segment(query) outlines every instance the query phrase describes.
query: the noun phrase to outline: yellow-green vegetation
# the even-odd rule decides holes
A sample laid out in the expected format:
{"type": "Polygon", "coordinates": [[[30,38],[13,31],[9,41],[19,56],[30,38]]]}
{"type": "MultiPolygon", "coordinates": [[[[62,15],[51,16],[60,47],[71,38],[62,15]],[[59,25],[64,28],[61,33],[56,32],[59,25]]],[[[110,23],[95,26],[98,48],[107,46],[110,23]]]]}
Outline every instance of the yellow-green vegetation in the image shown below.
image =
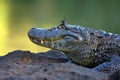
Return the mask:
{"type": "Polygon", "coordinates": [[[111,0],[107,1],[103,0],[0,0],[0,56],[3,55],[4,55],[11,51],[16,50],[28,50],[34,52],[41,52],[49,50],[49,49],[37,46],[30,42],[27,36],[27,33],[30,28],[34,26],[39,27],[52,27],[55,25],[59,24],[60,21],[65,17],[69,23],[83,26],[92,27],[96,29],[102,29],[110,32],[119,34],[120,32],[120,26],[119,28],[120,22],[120,4],[119,6],[120,0],[111,0]]]}

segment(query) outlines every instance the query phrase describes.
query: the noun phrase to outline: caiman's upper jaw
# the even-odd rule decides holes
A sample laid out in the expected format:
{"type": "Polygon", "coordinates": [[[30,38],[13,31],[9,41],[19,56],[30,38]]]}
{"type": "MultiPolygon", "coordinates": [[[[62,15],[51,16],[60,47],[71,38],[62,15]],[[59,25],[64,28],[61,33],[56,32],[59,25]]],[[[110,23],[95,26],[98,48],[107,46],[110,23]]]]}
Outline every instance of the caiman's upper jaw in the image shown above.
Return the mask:
{"type": "Polygon", "coordinates": [[[36,44],[46,47],[54,49],[57,49],[65,51],[64,49],[66,49],[66,51],[72,48],[73,44],[72,46],[70,43],[74,44],[72,43],[77,44],[79,44],[77,43],[83,40],[83,39],[84,38],[79,35],[70,31],[69,31],[62,29],[53,28],[51,29],[37,28],[31,28],[29,32],[28,31],[28,35],[30,39],[30,40],[36,44]],[[68,47],[70,48],[67,48],[68,47]]]}
{"type": "Polygon", "coordinates": [[[42,37],[42,38],[38,36],[35,36],[37,35],[32,33],[32,35],[30,31],[29,31],[28,35],[31,41],[39,45],[44,45],[42,44],[46,43],[50,42],[48,43],[52,42],[56,42],[60,40],[68,39],[71,40],[69,39],[74,40],[78,40],[80,39],[76,36],[72,35],[68,35],[64,34],[66,35],[61,35],[54,37],[50,36],[52,37],[42,37]]]}
{"type": "Polygon", "coordinates": [[[40,28],[31,28],[28,33],[29,38],[31,39],[35,38],[33,39],[37,39],[45,41],[47,40],[47,41],[51,40],[52,41],[56,41],[57,40],[65,38],[63,37],[69,36],[79,40],[82,40],[83,39],[82,35],[81,37],[79,33],[79,35],[75,33],[62,29],[54,28],[50,29],[40,28]]]}

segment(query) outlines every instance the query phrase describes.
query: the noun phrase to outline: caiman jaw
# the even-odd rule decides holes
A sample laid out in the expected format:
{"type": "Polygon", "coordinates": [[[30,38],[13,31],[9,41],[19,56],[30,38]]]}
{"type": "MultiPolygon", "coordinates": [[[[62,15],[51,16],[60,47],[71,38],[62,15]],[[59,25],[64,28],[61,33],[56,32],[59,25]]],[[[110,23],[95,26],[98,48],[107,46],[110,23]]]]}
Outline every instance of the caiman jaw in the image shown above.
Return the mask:
{"type": "Polygon", "coordinates": [[[71,45],[71,43],[76,45],[76,43],[77,45],[79,40],[79,42],[82,41],[83,38],[76,34],[72,32],[64,30],[65,29],[59,29],[55,28],[49,29],[35,28],[31,28],[31,29],[28,33],[28,35],[31,41],[34,42],[34,43],[39,45],[42,46],[54,49],[66,51],[70,51],[68,50],[72,48],[73,50],[74,48],[71,47],[74,45],[71,45]]]}

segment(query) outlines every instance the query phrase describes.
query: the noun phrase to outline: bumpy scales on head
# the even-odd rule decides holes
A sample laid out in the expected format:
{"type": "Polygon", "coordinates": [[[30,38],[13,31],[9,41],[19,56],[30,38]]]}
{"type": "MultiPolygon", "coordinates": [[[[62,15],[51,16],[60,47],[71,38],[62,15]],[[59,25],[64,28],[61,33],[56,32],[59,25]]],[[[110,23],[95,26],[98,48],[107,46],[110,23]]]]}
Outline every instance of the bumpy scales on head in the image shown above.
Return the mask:
{"type": "Polygon", "coordinates": [[[58,26],[54,27],[50,29],[42,28],[31,28],[28,34],[29,37],[32,42],[41,46],[47,47],[53,49],[59,50],[63,52],[74,62],[81,65],[91,67],[96,66],[104,62],[111,61],[111,57],[114,55],[120,55],[120,35],[116,34],[108,33],[102,30],[96,30],[92,28],[86,28],[76,25],[72,25],[68,24],[64,21],[61,22],[63,23],[58,26]]]}

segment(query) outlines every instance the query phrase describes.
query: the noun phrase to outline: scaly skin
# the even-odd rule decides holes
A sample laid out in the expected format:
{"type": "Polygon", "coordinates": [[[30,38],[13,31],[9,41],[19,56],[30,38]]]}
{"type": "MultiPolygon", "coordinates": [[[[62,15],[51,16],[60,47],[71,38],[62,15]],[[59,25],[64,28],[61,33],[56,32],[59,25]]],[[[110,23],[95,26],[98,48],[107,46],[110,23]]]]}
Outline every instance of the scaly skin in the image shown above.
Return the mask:
{"type": "MultiPolygon", "coordinates": [[[[71,25],[66,23],[67,22],[62,21],[62,22],[63,23],[58,26],[50,29],[40,28],[31,28],[29,32],[28,31],[28,35],[31,41],[41,46],[47,47],[53,49],[59,50],[63,52],[74,62],[81,65],[89,67],[93,67],[97,66],[97,67],[93,69],[96,69],[102,71],[107,71],[104,67],[98,66],[96,65],[102,64],[102,66],[107,65],[108,68],[110,66],[106,64],[108,64],[111,61],[111,63],[113,63],[117,60],[112,60],[115,58],[112,56],[118,56],[117,64],[114,65],[119,66],[117,69],[118,70],[120,69],[120,56],[119,58],[120,54],[120,35],[116,34],[108,33],[102,30],[97,30],[90,28],[86,28],[75,25],[71,25]],[[107,63],[104,62],[109,62],[107,63]]],[[[116,68],[114,69],[116,70],[116,68]]]]}

